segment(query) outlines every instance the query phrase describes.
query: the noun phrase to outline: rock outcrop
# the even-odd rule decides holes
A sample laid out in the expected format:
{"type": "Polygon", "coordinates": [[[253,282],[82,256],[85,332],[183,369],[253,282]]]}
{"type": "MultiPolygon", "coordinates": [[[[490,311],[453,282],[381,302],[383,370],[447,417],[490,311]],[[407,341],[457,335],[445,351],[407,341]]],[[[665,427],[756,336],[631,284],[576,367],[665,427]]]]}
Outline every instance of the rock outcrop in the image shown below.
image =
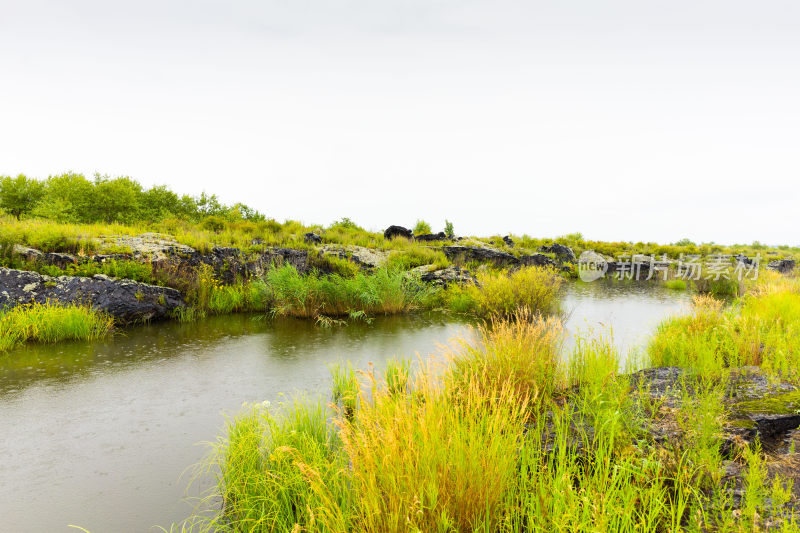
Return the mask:
{"type": "Polygon", "coordinates": [[[454,262],[468,262],[473,261],[485,263],[492,263],[494,266],[506,268],[518,265],[520,261],[518,258],[508,253],[490,248],[466,246],[445,246],[442,251],[448,259],[454,262]]]}
{"type": "Polygon", "coordinates": [[[544,267],[549,266],[553,267],[557,266],[556,261],[550,257],[546,255],[539,253],[535,253],[533,254],[527,255],[519,257],[519,261],[521,265],[526,266],[537,266],[544,267]]]}
{"type": "Polygon", "coordinates": [[[547,246],[541,246],[538,250],[539,252],[550,253],[554,254],[560,262],[567,262],[574,263],[576,259],[574,252],[570,247],[557,243],[547,246]]]}
{"type": "Polygon", "coordinates": [[[35,303],[57,302],[64,304],[83,304],[106,313],[123,323],[133,323],[168,317],[171,311],[184,305],[180,292],[174,289],[150,285],[128,280],[118,280],[99,274],[90,278],[69,276],[51,277],[34,272],[0,268],[0,308],[35,303]]]}
{"type": "Polygon", "coordinates": [[[119,253],[101,254],[79,257],[66,254],[44,253],[32,248],[16,246],[14,252],[31,262],[58,266],[63,269],[73,264],[92,262],[102,263],[108,261],[133,261],[150,263],[156,268],[173,270],[180,276],[202,265],[207,265],[212,268],[216,277],[226,284],[256,276],[261,276],[274,265],[290,264],[302,273],[308,272],[308,250],[264,247],[261,251],[246,252],[238,248],[214,246],[207,252],[201,252],[191,247],[167,240],[164,236],[152,237],[157,234],[145,234],[138,237],[121,237],[115,241],[115,246],[128,248],[133,250],[119,253]]]}
{"type": "Polygon", "coordinates": [[[304,242],[310,244],[321,244],[322,242],[322,238],[318,235],[312,232],[309,232],[304,234],[304,242]]]}
{"type": "Polygon", "coordinates": [[[511,236],[507,235],[502,238],[502,239],[505,244],[510,247],[514,247],[515,243],[514,242],[510,237],[511,236]]]}
{"type": "Polygon", "coordinates": [[[779,260],[775,260],[768,263],[767,269],[776,271],[784,274],[789,272],[795,268],[796,264],[795,260],[791,259],[781,259],[779,260]]]}
{"type": "Polygon", "coordinates": [[[325,245],[318,251],[323,255],[331,255],[345,260],[349,260],[359,266],[362,270],[369,271],[374,270],[385,264],[390,252],[353,245],[325,245]]]}
{"type": "Polygon", "coordinates": [[[445,287],[453,283],[461,285],[466,284],[478,284],[476,278],[469,270],[453,265],[451,265],[443,269],[438,269],[432,270],[430,265],[426,265],[414,269],[411,271],[420,275],[420,280],[432,284],[445,287]]]}
{"type": "Polygon", "coordinates": [[[440,232],[436,234],[426,234],[414,235],[414,239],[417,241],[429,242],[432,241],[442,241],[447,240],[447,236],[444,232],[440,232]]]}

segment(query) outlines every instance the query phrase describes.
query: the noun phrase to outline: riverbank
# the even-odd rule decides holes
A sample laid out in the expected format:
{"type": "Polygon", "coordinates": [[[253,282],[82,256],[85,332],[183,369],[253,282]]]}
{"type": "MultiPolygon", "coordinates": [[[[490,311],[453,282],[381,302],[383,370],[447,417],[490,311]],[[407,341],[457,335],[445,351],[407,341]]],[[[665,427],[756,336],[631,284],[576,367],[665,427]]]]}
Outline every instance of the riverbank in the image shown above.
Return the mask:
{"type": "MultiPolygon", "coordinates": [[[[216,314],[247,312],[310,318],[324,327],[386,314],[435,309],[484,318],[512,314],[520,305],[542,314],[558,313],[558,290],[565,279],[579,278],[586,281],[613,276],[624,282],[636,278],[731,299],[742,294],[742,276],[757,276],[759,266],[787,273],[793,272],[800,249],[783,246],[695,244],[685,239],[672,244],[591,241],[576,233],[553,239],[539,239],[524,235],[476,237],[458,236],[452,223],[436,234],[424,220],[409,228],[392,224],[382,232],[370,231],[345,218],[326,226],[274,221],[242,204],[224,206],[214,196],[180,197],[162,186],[146,190],[129,178],[98,177],[93,181],[71,173],[40,180],[3,178],[1,187],[29,191],[30,204],[12,214],[0,214],[0,316],[32,304],[48,306],[48,313],[38,313],[42,320],[55,320],[62,306],[66,315],[111,318],[117,331],[131,324],[168,319],[188,321],[216,314]],[[709,276],[694,269],[702,267],[712,270],[709,276]]],[[[17,339],[81,338],[81,331],[96,331],[77,323],[68,334],[53,336],[20,335],[17,339]]],[[[59,329],[55,323],[42,328],[59,329]]]]}
{"type": "MultiPolygon", "coordinates": [[[[252,312],[310,318],[325,326],[349,320],[368,320],[372,315],[439,309],[485,317],[508,314],[521,305],[542,313],[558,312],[557,295],[562,279],[581,276],[583,265],[602,266],[601,274],[626,279],[639,276],[680,289],[689,288],[719,296],[735,297],[741,293],[742,265],[752,272],[754,263],[737,248],[727,250],[738,254],[703,257],[694,266],[712,261],[723,279],[678,279],[683,261],[664,257],[656,263],[639,253],[624,261],[584,248],[588,243],[572,235],[558,242],[506,237],[499,239],[455,238],[442,233],[421,235],[394,225],[381,234],[370,233],[347,220],[324,229],[285,224],[274,228],[272,245],[260,239],[270,222],[248,222],[249,233],[239,224],[228,224],[231,235],[197,226],[193,247],[170,235],[150,233],[134,234],[141,227],[98,224],[68,225],[39,220],[5,219],[0,261],[7,268],[0,269],[0,307],[7,309],[33,302],[53,306],[52,317],[58,305],[84,306],[83,314],[104,313],[119,325],[169,318],[186,321],[213,314],[252,312]],[[248,246],[240,248],[212,244],[212,240],[241,243],[243,232],[252,237],[248,246]],[[288,232],[312,229],[301,236],[288,232]],[[100,231],[115,231],[113,236],[100,231]]],[[[794,259],[782,256],[767,267],[788,272],[794,268],[794,259]]],[[[685,244],[673,250],[698,251],[694,245],[685,244]]],[[[589,243],[602,250],[608,247],[600,243],[589,243]]]]}
{"type": "Polygon", "coordinates": [[[564,355],[558,321],[524,316],[480,328],[476,339],[452,343],[443,367],[428,359],[390,362],[384,373],[336,370],[330,404],[253,405],[231,421],[207,467],[219,468],[219,494],[223,505],[189,521],[190,530],[324,531],[529,531],[693,531],[798,530],[794,517],[798,506],[795,444],[800,418],[796,413],[800,396],[797,333],[800,322],[800,286],[796,280],[768,274],[727,310],[703,297],[690,316],[665,320],[654,336],[640,366],[674,365],[629,373],[621,370],[616,347],[600,338],[583,337],[564,355]],[[758,358],[743,355],[742,347],[757,347],[758,358]]]}

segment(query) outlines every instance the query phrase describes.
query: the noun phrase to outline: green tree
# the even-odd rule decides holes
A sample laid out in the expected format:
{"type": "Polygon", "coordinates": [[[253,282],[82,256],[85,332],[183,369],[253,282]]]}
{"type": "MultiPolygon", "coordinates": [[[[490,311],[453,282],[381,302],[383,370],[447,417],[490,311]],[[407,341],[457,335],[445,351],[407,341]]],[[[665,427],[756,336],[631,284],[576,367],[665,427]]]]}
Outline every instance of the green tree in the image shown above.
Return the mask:
{"type": "Polygon", "coordinates": [[[453,223],[447,220],[445,220],[445,227],[444,232],[446,236],[450,239],[453,239],[455,235],[454,234],[454,230],[453,223]]]}
{"type": "Polygon", "coordinates": [[[44,182],[45,192],[43,200],[34,210],[34,214],[41,217],[62,222],[90,222],[94,219],[95,189],[94,184],[81,174],[68,172],[60,175],[51,176],[44,182]]]}
{"type": "Polygon", "coordinates": [[[21,174],[14,178],[7,176],[0,178],[0,207],[16,217],[19,220],[23,214],[26,214],[31,212],[44,195],[44,186],[40,181],[27,178],[25,175],[21,174]]]}
{"type": "Polygon", "coordinates": [[[428,223],[423,220],[418,220],[415,225],[412,232],[416,235],[427,234],[431,234],[431,227],[428,223]]]}
{"type": "Polygon", "coordinates": [[[140,195],[140,218],[148,222],[156,222],[168,217],[179,216],[183,214],[183,209],[178,195],[163,185],[152,187],[140,195]]]}
{"type": "Polygon", "coordinates": [[[202,217],[213,216],[221,216],[225,214],[226,210],[225,206],[221,203],[215,194],[207,195],[204,190],[200,196],[194,199],[196,206],[198,216],[202,217]]]}
{"type": "Polygon", "coordinates": [[[122,177],[111,179],[97,175],[95,179],[95,201],[94,212],[95,221],[128,223],[140,219],[139,212],[139,197],[142,191],[142,187],[138,182],[126,177],[122,177]]]}

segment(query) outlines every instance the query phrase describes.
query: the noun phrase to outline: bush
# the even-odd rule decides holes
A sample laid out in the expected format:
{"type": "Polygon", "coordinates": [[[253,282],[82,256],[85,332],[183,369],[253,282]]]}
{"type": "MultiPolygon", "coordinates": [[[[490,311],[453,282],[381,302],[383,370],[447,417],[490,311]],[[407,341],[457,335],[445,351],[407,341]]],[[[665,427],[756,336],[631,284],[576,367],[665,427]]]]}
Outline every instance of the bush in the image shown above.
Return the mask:
{"type": "Polygon", "coordinates": [[[428,223],[423,220],[418,220],[413,228],[413,232],[415,235],[428,234],[432,233],[431,227],[428,223]]]}
{"type": "Polygon", "coordinates": [[[200,225],[201,228],[209,230],[218,233],[225,229],[226,225],[225,220],[220,217],[216,216],[209,216],[204,219],[200,225]]]}

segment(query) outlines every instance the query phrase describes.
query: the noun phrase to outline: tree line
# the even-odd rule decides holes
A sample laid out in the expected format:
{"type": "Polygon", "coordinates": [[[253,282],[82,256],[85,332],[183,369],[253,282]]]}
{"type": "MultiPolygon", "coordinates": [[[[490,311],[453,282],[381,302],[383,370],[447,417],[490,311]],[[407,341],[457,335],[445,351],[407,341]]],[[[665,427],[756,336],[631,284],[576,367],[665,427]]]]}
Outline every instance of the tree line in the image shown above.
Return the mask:
{"type": "Polygon", "coordinates": [[[137,181],[128,177],[112,177],[95,174],[92,180],[80,174],[70,172],[38,180],[21,174],[15,177],[0,175],[0,208],[18,219],[28,216],[73,223],[117,222],[121,223],[156,222],[169,218],[198,221],[210,216],[221,217],[228,220],[265,220],[264,215],[241,203],[226,206],[220,202],[216,195],[203,192],[199,196],[179,195],[163,185],[146,189],[137,181]]]}

